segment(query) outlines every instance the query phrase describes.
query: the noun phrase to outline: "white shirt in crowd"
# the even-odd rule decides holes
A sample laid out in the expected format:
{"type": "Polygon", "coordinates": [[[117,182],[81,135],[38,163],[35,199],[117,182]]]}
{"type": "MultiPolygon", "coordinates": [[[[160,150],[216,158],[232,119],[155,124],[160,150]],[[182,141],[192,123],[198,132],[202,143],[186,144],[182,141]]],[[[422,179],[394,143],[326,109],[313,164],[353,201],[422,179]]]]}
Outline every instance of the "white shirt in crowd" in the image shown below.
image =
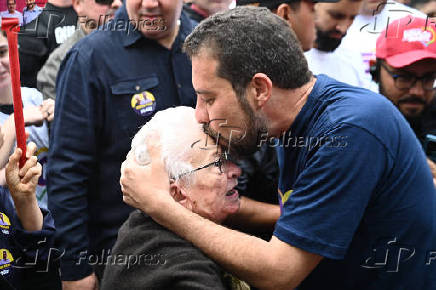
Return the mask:
{"type": "Polygon", "coordinates": [[[375,60],[376,44],[377,39],[381,32],[386,29],[387,25],[395,20],[402,18],[406,16],[426,18],[426,15],[417,10],[400,3],[390,0],[388,0],[386,4],[380,13],[373,15],[364,15],[360,14],[356,16],[353,23],[348,30],[346,35],[342,41],[340,47],[359,52],[361,53],[364,62],[366,74],[370,77],[369,72],[370,60],[375,60]]]}
{"type": "Polygon", "coordinates": [[[326,52],[313,48],[305,53],[309,68],[313,74],[324,74],[337,80],[351,85],[370,89],[374,89],[371,85],[371,80],[365,73],[365,67],[361,56],[359,52],[350,50],[345,48],[338,47],[334,52],[326,52]]]}

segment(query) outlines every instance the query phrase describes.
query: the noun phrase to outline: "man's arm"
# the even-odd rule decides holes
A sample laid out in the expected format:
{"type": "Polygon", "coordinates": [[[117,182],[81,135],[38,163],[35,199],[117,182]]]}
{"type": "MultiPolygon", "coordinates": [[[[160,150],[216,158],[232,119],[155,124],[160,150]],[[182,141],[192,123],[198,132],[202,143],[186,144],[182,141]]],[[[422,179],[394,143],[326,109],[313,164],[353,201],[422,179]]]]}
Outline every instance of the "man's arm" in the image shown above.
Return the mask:
{"type": "MultiPolygon", "coordinates": [[[[128,159],[122,164],[122,171],[121,184],[124,195],[123,200],[130,205],[140,209],[150,215],[154,220],[193,243],[214,260],[220,264],[226,269],[251,285],[264,289],[292,289],[299,285],[304,278],[309,274],[320,261],[322,257],[291,246],[273,237],[270,242],[232,230],[216,224],[189,211],[173,200],[168,194],[169,188],[164,186],[168,183],[168,177],[163,168],[162,162],[154,161],[148,166],[138,166],[133,159],[133,154],[129,154],[128,159]],[[153,192],[153,196],[140,191],[144,175],[155,181],[147,185],[147,192],[153,192]]],[[[149,142],[148,147],[151,156],[160,156],[159,149],[149,142]]]]}
{"type": "Polygon", "coordinates": [[[272,232],[276,223],[280,216],[280,206],[256,201],[246,197],[242,196],[240,200],[240,209],[236,214],[232,215],[226,220],[226,224],[238,229],[248,230],[252,232],[262,232],[267,231],[272,232]]]}
{"type": "MultiPolygon", "coordinates": [[[[80,281],[86,277],[91,277],[93,270],[91,266],[79,258],[89,252],[88,223],[88,198],[91,190],[95,190],[94,179],[96,159],[96,137],[95,120],[97,114],[94,110],[94,101],[99,95],[91,88],[95,88],[93,78],[90,74],[89,62],[87,56],[80,55],[78,51],[74,51],[67,57],[60,70],[57,85],[57,100],[55,106],[56,114],[52,125],[50,139],[50,147],[47,170],[48,179],[47,186],[49,198],[48,205],[54,217],[57,230],[56,239],[58,247],[65,250],[65,254],[62,258],[61,264],[62,276],[62,281],[80,281]]],[[[76,288],[87,289],[78,286],[76,288]]]]}

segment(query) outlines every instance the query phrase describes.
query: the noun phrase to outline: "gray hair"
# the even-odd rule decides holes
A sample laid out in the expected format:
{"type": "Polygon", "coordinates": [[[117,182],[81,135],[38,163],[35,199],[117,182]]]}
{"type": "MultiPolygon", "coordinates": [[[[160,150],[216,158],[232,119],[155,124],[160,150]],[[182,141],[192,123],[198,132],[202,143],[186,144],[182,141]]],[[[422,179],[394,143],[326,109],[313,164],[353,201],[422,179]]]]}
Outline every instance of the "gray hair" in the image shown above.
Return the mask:
{"type": "MultiPolygon", "coordinates": [[[[180,107],[170,108],[156,113],[151,120],[146,123],[137,133],[132,141],[131,148],[138,163],[146,164],[150,162],[150,158],[148,154],[146,142],[147,139],[155,137],[157,133],[159,138],[155,141],[160,143],[161,147],[161,157],[163,161],[170,178],[176,179],[180,175],[194,169],[188,160],[192,155],[192,151],[190,146],[196,137],[198,137],[198,131],[202,132],[202,125],[197,122],[195,118],[195,111],[192,107],[178,106],[180,107]]],[[[188,174],[180,178],[180,182],[182,182],[184,186],[189,187],[194,181],[194,175],[188,174]]]]}
{"type": "Polygon", "coordinates": [[[301,87],[309,81],[312,75],[309,69],[299,42],[288,23],[265,8],[247,7],[237,7],[234,9],[213,15],[201,22],[185,40],[184,50],[191,58],[201,53],[203,49],[218,61],[217,75],[229,81],[239,98],[244,96],[246,87],[256,73],[265,73],[276,87],[287,89],[293,89],[301,87]]]}

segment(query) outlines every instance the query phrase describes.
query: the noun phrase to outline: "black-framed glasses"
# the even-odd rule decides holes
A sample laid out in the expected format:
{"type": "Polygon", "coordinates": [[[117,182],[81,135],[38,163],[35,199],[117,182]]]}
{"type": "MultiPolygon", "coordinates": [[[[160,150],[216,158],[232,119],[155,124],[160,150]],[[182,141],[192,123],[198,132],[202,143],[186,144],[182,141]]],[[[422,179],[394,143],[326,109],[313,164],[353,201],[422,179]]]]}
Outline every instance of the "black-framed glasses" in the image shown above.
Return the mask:
{"type": "Polygon", "coordinates": [[[420,81],[421,79],[423,89],[427,91],[431,91],[434,89],[434,85],[436,77],[436,72],[429,73],[423,76],[419,77],[409,74],[402,74],[396,73],[392,71],[382,62],[381,65],[388,73],[394,80],[394,85],[399,89],[409,89],[413,87],[419,79],[420,81]]]}
{"type": "Polygon", "coordinates": [[[191,174],[202,169],[209,168],[207,167],[215,166],[219,168],[220,174],[224,173],[226,171],[226,167],[229,162],[233,162],[231,156],[231,155],[226,152],[222,152],[219,156],[215,161],[194,169],[188,172],[183,173],[178,175],[175,179],[178,179],[186,175],[191,174]]]}

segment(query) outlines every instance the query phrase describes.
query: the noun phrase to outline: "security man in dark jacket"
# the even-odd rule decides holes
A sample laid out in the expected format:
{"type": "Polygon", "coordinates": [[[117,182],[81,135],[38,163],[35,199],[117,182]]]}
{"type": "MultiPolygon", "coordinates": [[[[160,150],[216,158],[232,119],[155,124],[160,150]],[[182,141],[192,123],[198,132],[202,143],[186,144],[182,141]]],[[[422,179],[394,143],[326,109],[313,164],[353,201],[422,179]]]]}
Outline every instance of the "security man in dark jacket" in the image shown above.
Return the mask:
{"type": "Polygon", "coordinates": [[[61,66],[57,81],[57,97],[54,120],[51,132],[48,171],[48,185],[49,207],[54,217],[57,230],[57,246],[66,250],[61,262],[61,276],[64,286],[76,289],[89,289],[96,285],[96,277],[101,278],[105,260],[116,240],[118,229],[127,218],[132,209],[123,202],[119,183],[121,163],[129,150],[131,138],[157,111],[178,105],[195,106],[195,96],[191,80],[191,62],[182,51],[182,43],[193,27],[191,20],[182,11],[183,0],[170,0],[148,1],[126,0],[115,16],[114,20],[77,43],[67,55],[61,66]]]}

